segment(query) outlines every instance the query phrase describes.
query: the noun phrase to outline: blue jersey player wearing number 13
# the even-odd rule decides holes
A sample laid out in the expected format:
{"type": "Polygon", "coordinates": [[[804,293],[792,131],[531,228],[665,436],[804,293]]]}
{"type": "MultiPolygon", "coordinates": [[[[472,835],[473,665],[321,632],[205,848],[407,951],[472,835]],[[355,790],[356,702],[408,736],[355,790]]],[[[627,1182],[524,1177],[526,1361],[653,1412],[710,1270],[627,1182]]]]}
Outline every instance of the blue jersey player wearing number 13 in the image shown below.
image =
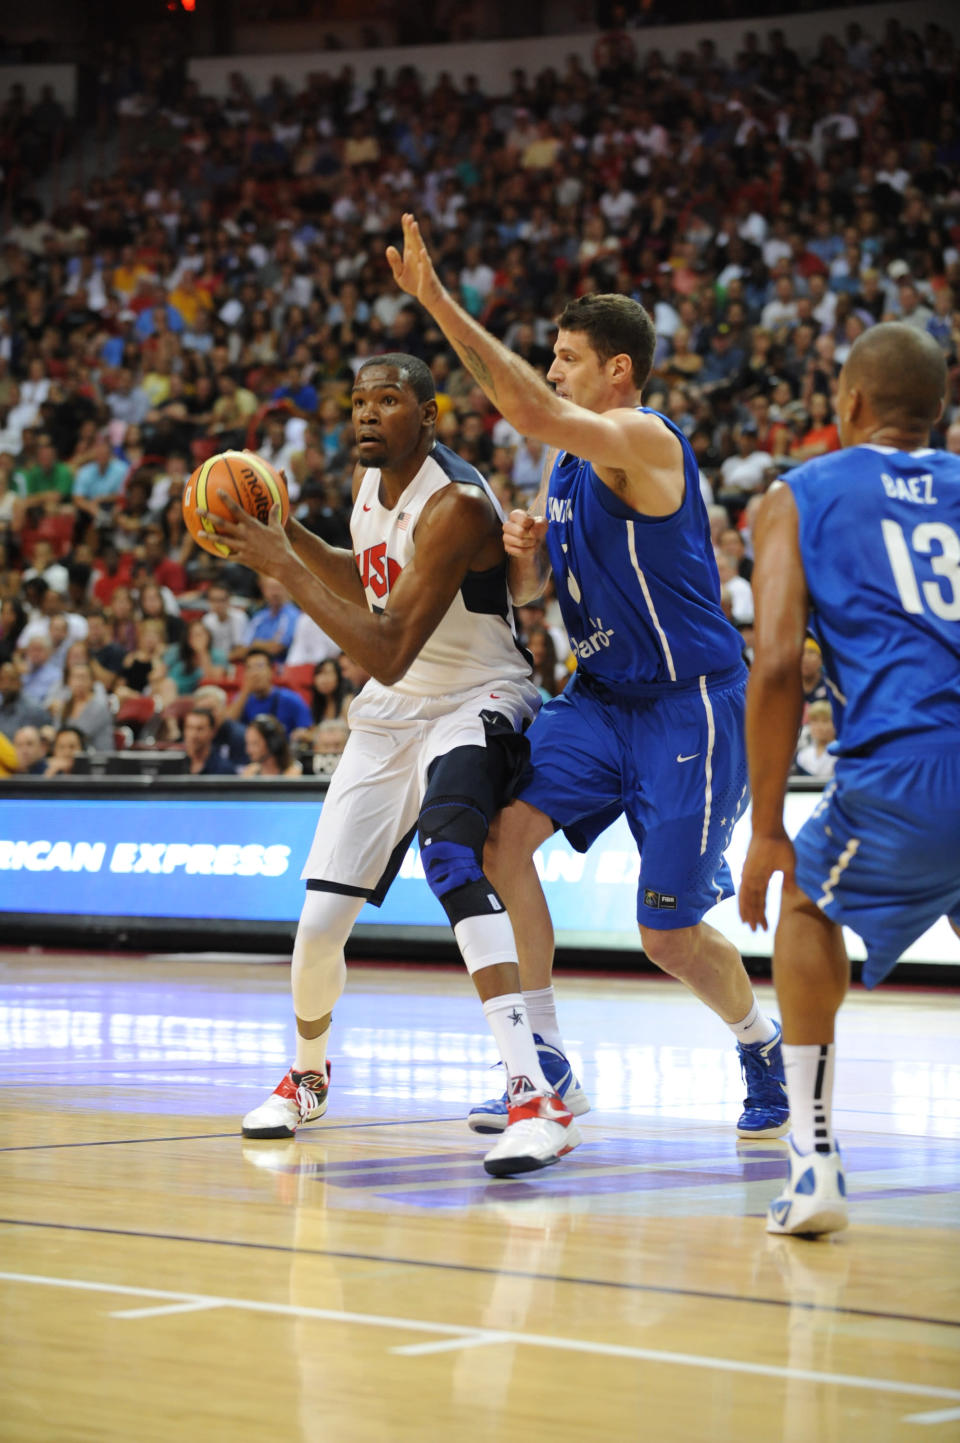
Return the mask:
{"type": "Polygon", "coordinates": [[[929,430],[940,414],[947,382],[944,356],[932,339],[901,323],[871,328],[853,347],[840,375],[836,407],[843,450],[800,466],[767,497],[758,517],[753,581],[756,608],[755,661],[748,690],[747,738],[753,796],[753,835],[741,884],[740,913],[750,926],[765,925],[765,891],[773,871],[784,872],[784,893],[774,947],[774,975],[782,1015],[787,1085],[791,1109],[790,1180],[768,1212],[768,1232],[815,1236],[847,1226],[846,1187],[831,1121],[835,1016],[848,986],[849,968],[840,924],[850,925],[867,947],[862,979],[872,987],[889,973],[904,950],[941,916],[960,924],[960,457],[928,449],[929,430]],[[792,846],[783,830],[783,795],[802,708],[800,654],[808,619],[822,648],[825,673],[844,706],[833,782],[792,846]]]}

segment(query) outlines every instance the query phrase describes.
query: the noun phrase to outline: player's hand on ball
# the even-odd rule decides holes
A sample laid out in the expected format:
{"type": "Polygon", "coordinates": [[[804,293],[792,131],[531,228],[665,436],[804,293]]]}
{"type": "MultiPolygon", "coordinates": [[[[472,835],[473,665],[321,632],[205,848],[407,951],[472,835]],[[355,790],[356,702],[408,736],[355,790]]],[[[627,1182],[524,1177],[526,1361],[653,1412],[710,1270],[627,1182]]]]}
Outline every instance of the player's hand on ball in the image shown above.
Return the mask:
{"type": "Polygon", "coordinates": [[[402,216],[403,238],[403,255],[392,245],[387,248],[386,256],[396,282],[402,290],[416,298],[428,310],[442,296],[442,288],[417,222],[412,214],[406,213],[402,216]]]}
{"type": "Polygon", "coordinates": [[[248,513],[221,488],[217,494],[220,501],[228,510],[232,519],[208,512],[200,512],[213,526],[216,535],[229,549],[230,559],[237,561],[259,572],[276,577],[295,556],[283,525],[280,504],[274,504],[270,510],[267,524],[262,523],[248,513]]]}
{"type": "Polygon", "coordinates": [[[519,509],[512,510],[503,525],[503,539],[505,549],[508,555],[523,558],[527,557],[538,549],[546,535],[548,523],[544,517],[535,517],[519,509]]]}

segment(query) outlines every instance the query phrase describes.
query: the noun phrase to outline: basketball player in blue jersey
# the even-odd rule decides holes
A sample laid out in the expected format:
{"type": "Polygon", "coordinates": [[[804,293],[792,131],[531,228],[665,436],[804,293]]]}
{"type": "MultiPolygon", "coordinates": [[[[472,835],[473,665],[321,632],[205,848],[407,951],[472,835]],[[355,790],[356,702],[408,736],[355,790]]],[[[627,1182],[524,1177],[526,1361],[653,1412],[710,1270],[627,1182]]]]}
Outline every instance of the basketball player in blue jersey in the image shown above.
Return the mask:
{"type": "MultiPolygon", "coordinates": [[[[549,385],[465,313],[441,286],[413,216],[404,216],[404,251],[387,250],[396,282],[425,306],[490,399],[520,433],[544,441],[555,453],[532,515],[513,511],[504,531],[513,595],[519,603],[542,592],[550,566],[578,669],[563,693],[545,705],[530,732],[533,772],[495,824],[486,864],[509,910],[517,939],[524,993],[536,1036],[562,1051],[552,990],[553,931],[532,859],[536,848],[559,826],[578,850],[585,850],[622,812],[641,850],[638,917],[644,950],[655,964],[681,981],[725,1021],[737,1037],[749,1094],[737,1130],[751,1139],[782,1136],[788,1124],[777,1023],[761,1013],[737,949],[702,918],[733,889],[724,853],[748,797],[743,722],[745,674],[739,635],[725,617],[695,456],[684,436],[668,419],[639,405],[654,355],[655,331],[643,307],[623,296],[589,296],[570,304],[560,318],[549,385]]],[[[506,1098],[473,1109],[469,1124],[477,1131],[498,1131],[510,1122],[506,1098]]],[[[559,1090],[574,1111],[586,1111],[587,1101],[569,1069],[559,1090]]]]}
{"type": "Polygon", "coordinates": [[[835,1018],[849,984],[849,966],[840,926],[848,924],[866,944],[863,982],[872,987],[889,973],[904,950],[942,915],[960,924],[960,457],[928,449],[929,432],[941,413],[946,384],[945,357],[932,338],[900,323],[876,325],[856,342],[841,372],[835,406],[843,450],[799,466],[769,494],[758,515],[755,539],[755,659],[748,690],[747,736],[753,797],[753,834],[741,885],[740,910],[745,923],[766,927],[765,894],[772,873],[783,872],[784,888],[774,947],[774,975],[782,1016],[787,1083],[792,1120],[789,1181],[767,1215],[768,1232],[818,1235],[847,1226],[846,1187],[831,1122],[835,1018]],[[809,617],[817,629],[826,677],[844,700],[834,780],[792,845],[783,829],[783,800],[803,704],[800,658],[809,617]]]}
{"type": "Polygon", "coordinates": [[[483,870],[482,854],[490,820],[512,793],[527,757],[526,729],[540,703],[513,629],[500,508],[480,473],[435,439],[437,408],[431,371],[417,358],[389,353],[361,366],[353,386],[353,415],[358,454],[351,520],[352,551],[337,550],[292,521],[283,529],[276,506],[266,526],[233,505],[231,522],[208,517],[236,560],[281,581],[291,596],[371,677],[350,708],[350,737],[331,782],[303,874],[307,889],[294,946],[291,977],[297,1033],[295,1062],[274,1092],[242,1120],[245,1138],[291,1137],[299,1126],[324,1115],[328,1098],[327,1044],[332,1013],[345,985],[344,944],[365,901],[380,905],[416,830],[426,879],[447,914],[510,1078],[511,1122],[483,1161],[492,1176],[530,1171],[554,1163],[581,1141],[572,1115],[545,1076],[520,991],[516,948],[507,912],[483,870]]]}

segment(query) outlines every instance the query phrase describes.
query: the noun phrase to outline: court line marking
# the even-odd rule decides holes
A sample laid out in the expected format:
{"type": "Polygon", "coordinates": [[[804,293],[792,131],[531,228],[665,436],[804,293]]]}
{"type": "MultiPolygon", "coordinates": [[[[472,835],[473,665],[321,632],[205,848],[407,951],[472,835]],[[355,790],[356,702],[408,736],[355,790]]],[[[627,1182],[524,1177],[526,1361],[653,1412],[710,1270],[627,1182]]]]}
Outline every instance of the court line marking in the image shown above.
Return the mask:
{"type": "Polygon", "coordinates": [[[960,1402],[960,1390],[927,1384],[795,1368],[686,1353],[678,1353],[589,1340],[528,1333],[485,1329],[424,1319],[326,1309],[221,1296],[179,1292],[105,1282],[17,1273],[0,1272],[0,1281],[130,1297],[153,1298],[168,1304],[183,1303],[201,1308],[228,1308],[249,1312],[333,1322],[347,1325],[381,1327],[389,1330],[437,1334],[451,1341],[450,1346],[472,1346],[499,1342],[710,1370],[852,1388],[871,1392],[901,1394],[960,1402]]]}
{"type": "MultiPolygon", "coordinates": [[[[12,1145],[0,1148],[0,1153],[74,1148],[129,1145],[158,1142],[198,1140],[210,1140],[241,1137],[237,1128],[223,1133],[132,1138],[107,1139],[49,1144],[12,1145]]],[[[461,1113],[450,1117],[419,1119],[398,1119],[391,1121],[333,1124],[322,1127],[301,1135],[305,1141],[312,1137],[317,1137],[328,1131],[377,1127],[394,1127],[462,1121],[461,1113]]]]}
{"type": "Polygon", "coordinates": [[[445,1341],[406,1345],[400,1346],[390,1349],[391,1353],[411,1357],[420,1356],[467,1348],[490,1345],[512,1340],[515,1335],[503,1332],[491,1332],[487,1334],[468,1337],[455,1337],[445,1341]]]}
{"type": "Polygon", "coordinates": [[[676,1296],[701,1300],[775,1307],[880,1320],[960,1329],[960,1320],[938,1318],[796,1300],[754,1296],[568,1275],[545,1274],[523,1269],[499,1267],[333,1249],[301,1248],[285,1244],[255,1242],[239,1239],[213,1238],[82,1224],[67,1224],[48,1221],[0,1217],[0,1226],[22,1227],[137,1239],[274,1252],[285,1255],[319,1257],[497,1277],[513,1277],[537,1282],[602,1288],[663,1296],[676,1296]]]}
{"type": "Polygon", "coordinates": [[[902,1421],[915,1424],[930,1425],[960,1420],[960,1408],[942,1410],[906,1415],[902,1421]]]}
{"type": "Polygon", "coordinates": [[[199,1311],[212,1310],[220,1307],[221,1303],[205,1300],[162,1305],[158,1307],[115,1311],[110,1313],[110,1317],[128,1319],[138,1319],[199,1311]]]}

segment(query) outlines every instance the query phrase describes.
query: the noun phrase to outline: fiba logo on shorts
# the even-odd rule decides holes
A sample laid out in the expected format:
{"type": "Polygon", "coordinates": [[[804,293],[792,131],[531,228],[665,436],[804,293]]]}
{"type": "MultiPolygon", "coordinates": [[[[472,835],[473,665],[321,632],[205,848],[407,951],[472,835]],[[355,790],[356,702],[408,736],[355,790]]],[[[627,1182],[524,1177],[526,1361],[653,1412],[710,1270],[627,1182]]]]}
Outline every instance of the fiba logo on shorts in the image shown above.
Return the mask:
{"type": "Polygon", "coordinates": [[[655,910],[677,910],[677,896],[672,894],[664,894],[652,889],[644,888],[644,905],[655,910]]]}
{"type": "Polygon", "coordinates": [[[241,474],[249,489],[249,497],[253,507],[253,513],[260,522],[266,524],[269,517],[271,499],[266,487],[256,471],[251,467],[247,466],[242,469],[241,474]]]}

